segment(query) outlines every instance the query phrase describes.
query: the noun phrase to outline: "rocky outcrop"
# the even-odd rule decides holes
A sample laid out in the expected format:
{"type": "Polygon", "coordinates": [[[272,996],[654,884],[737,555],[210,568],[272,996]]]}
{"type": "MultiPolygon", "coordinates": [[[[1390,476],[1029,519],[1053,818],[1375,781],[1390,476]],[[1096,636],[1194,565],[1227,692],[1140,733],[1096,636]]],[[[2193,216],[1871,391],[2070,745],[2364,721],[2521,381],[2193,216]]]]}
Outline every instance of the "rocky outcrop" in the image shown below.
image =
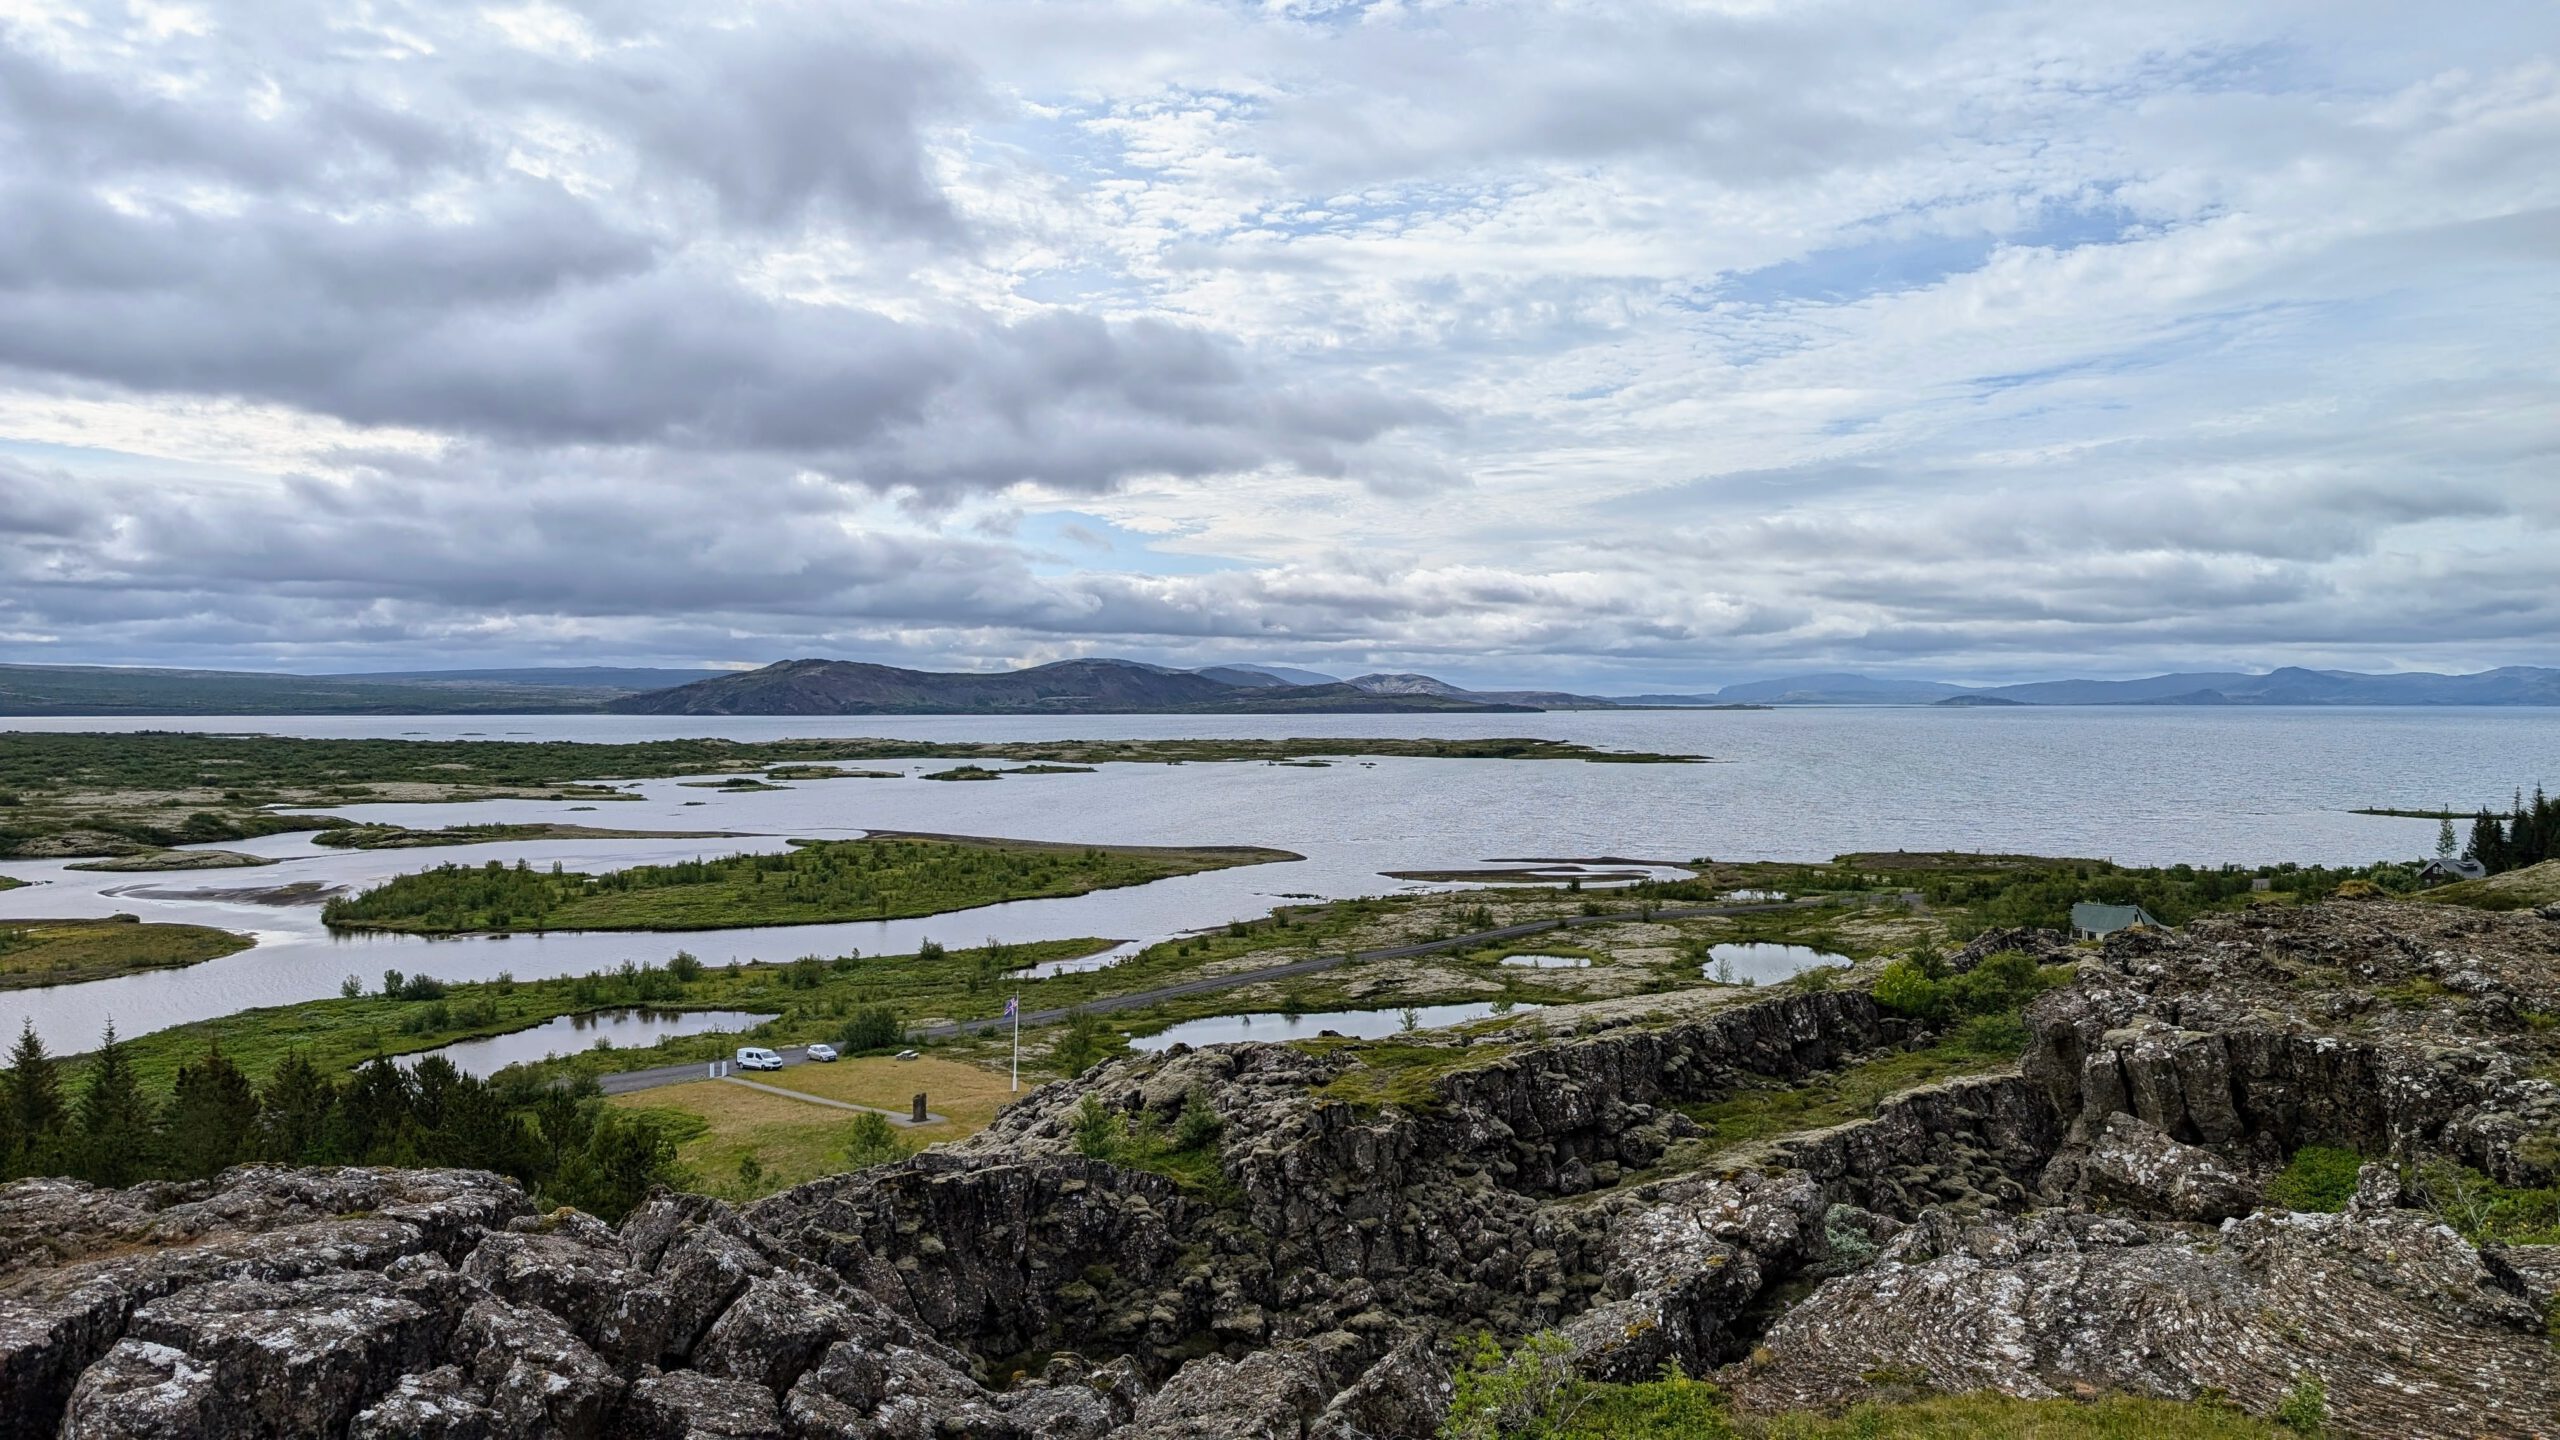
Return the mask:
{"type": "Polygon", "coordinates": [[[1028,1096],[972,1141],[735,1208],[700,1196],[658,1195],[617,1225],[535,1207],[506,1181],[470,1172],[240,1168],[211,1183],[103,1191],[55,1180],[0,1186],[0,1435],[142,1435],[993,1437],[1392,1440],[1433,1434],[1450,1399],[1450,1339],[1556,1330],[1589,1377],[1714,1373],[1746,1406],[1834,1405],[1901,1384],[2048,1394],[2220,1395],[2262,1411],[2312,1385],[2346,1435],[2532,1433],[2560,1400],[2541,1324],[2560,1294],[2551,1246],[2474,1247],[2416,1206],[2430,1191],[2371,1164],[2344,1215],[2294,1215],[2264,1208],[2270,1176],[2309,1142],[2404,1162],[2464,1161],[2514,1184],[2547,1179],[2560,1126],[2548,1016],[2560,1014],[2560,929],[2535,917],[2368,903],[2215,918],[2174,934],[2126,932],[2095,951],[2036,934],[1986,936],[1977,956],[2017,949],[2077,972],[2032,1007],[2022,1066],[1903,1091],[1855,1122],[1715,1151],[1681,1107],[1818,1076],[1931,1038],[1855,989],[1661,997],[1660,1010],[1548,1011],[1502,1032],[1399,1045],[1364,1070],[1358,1047],[1247,1045],[1128,1058],[1028,1096]],[[1138,1135],[1168,1136],[1187,1106],[1216,1112],[1216,1147],[1163,1174],[1075,1154],[1074,1117],[1089,1098],[1138,1135]]]}
{"type": "Polygon", "coordinates": [[[2338,1215],[2257,1214],[2208,1231],[2058,1210],[2027,1221],[1936,1212],[1900,1235],[1872,1270],[1828,1282],[1776,1324],[1763,1341],[1768,1359],[1734,1374],[1741,1402],[1764,1408],[1838,1404],[1870,1395],[1879,1379],[1949,1391],[1988,1389],[2032,1397],[2128,1393],[2184,1400],[2215,1393],[2244,1409],[2267,1414],[2308,1381],[2325,1397],[2330,1420],[2343,1434],[2407,1436],[2547,1433],[2560,1398],[2542,1312],[2509,1287],[2479,1253],[2430,1217],[2407,1210],[2355,1208],[2338,1215]]]}
{"type": "Polygon", "coordinates": [[[747,1227],[729,1207],[697,1196],[653,1199],[616,1230],[573,1210],[538,1216],[512,1184],[478,1172],[242,1167],[209,1184],[102,1191],[62,1181],[23,1181],[0,1189],[0,1436],[155,1437],[343,1436],[542,1437],[875,1437],[940,1434],[956,1418],[983,1436],[1101,1436],[1128,1421],[1144,1392],[1128,1368],[997,1391],[980,1384],[978,1364],[859,1289],[747,1227]]]}

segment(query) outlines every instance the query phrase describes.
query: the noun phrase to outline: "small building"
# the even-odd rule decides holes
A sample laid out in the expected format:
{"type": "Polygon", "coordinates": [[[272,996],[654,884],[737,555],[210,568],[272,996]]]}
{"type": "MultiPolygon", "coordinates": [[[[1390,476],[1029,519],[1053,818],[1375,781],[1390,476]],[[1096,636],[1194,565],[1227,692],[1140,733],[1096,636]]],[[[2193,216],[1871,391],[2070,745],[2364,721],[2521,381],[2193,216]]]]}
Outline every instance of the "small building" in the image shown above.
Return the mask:
{"type": "Polygon", "coordinates": [[[2419,868],[2418,879],[2422,885],[2431,886],[2484,878],[2488,872],[2481,862],[2467,857],[2431,859],[2419,868]]]}
{"type": "Polygon", "coordinates": [[[2074,937],[2080,939],[2100,939],[2109,934],[2138,925],[2164,929],[2162,922],[2139,905],[2114,905],[2095,902],[2078,902],[2071,908],[2071,926],[2074,937]]]}

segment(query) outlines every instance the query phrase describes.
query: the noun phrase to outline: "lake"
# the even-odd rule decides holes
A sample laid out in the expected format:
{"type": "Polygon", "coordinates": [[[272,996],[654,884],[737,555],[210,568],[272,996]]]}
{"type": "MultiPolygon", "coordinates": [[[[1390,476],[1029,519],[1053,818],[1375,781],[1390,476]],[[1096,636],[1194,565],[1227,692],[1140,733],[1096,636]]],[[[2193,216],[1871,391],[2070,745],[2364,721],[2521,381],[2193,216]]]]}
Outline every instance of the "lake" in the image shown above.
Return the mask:
{"type": "MultiPolygon", "coordinates": [[[[1251,763],[1104,766],[1096,772],[955,784],[906,779],[796,782],[789,790],[727,794],[655,779],[635,786],[644,798],[573,813],[564,802],[341,806],[334,813],[404,825],[559,820],[614,827],[754,831],[742,840],[554,841],[379,852],[325,850],[296,835],[225,844],[278,859],[268,868],[138,875],[69,872],[61,862],[0,861],[0,873],[44,883],[0,894],[0,916],[135,914],[257,932],[257,948],[190,968],[0,996],[0,1022],[25,1014],[57,1049],[87,1049],[110,1017],[128,1034],[257,1006],[332,996],[349,973],[372,981],[387,967],[455,980],[562,975],[690,950],[708,960],[909,952],[927,936],[954,945],[1078,936],[1142,942],[1264,913],[1287,900],[1427,889],[1380,872],[1478,867],[1500,856],[1819,859],[1853,849],[1979,849],[2093,856],[2132,863],[2349,862],[2416,857],[2432,849],[2435,823],[2349,815],[2359,804],[2472,806],[2538,783],[2560,786],[2560,712],[2513,709],[2197,709],[2137,708],[1563,712],[1476,715],[715,718],[618,716],[34,718],[0,722],[23,731],[185,729],[311,736],[599,740],[866,735],[970,741],[1080,737],[1541,736],[1614,748],[1707,753],[1718,763],[1681,766],[1379,759],[1312,768],[1251,763]],[[1101,843],[1270,845],[1308,859],[916,920],[659,935],[567,934],[505,938],[330,937],[314,906],[268,906],[188,893],[309,882],[358,889],[433,863],[521,859],[589,870],[863,833],[869,827],[1101,843]]],[[[944,762],[881,764],[913,776],[944,762]]]]}
{"type": "MultiPolygon", "coordinates": [[[[619,1049],[650,1045],[662,1038],[718,1032],[741,1033],[774,1018],[775,1014],[732,1011],[680,1011],[628,1008],[559,1016],[547,1022],[504,1034],[459,1042],[402,1057],[401,1064],[413,1065],[431,1055],[444,1057],[466,1074],[485,1078],[512,1064],[537,1062],[552,1056],[590,1049],[604,1041],[619,1049]]],[[[652,1063],[649,1056],[639,1055],[631,1060],[634,1066],[652,1063]]]]}

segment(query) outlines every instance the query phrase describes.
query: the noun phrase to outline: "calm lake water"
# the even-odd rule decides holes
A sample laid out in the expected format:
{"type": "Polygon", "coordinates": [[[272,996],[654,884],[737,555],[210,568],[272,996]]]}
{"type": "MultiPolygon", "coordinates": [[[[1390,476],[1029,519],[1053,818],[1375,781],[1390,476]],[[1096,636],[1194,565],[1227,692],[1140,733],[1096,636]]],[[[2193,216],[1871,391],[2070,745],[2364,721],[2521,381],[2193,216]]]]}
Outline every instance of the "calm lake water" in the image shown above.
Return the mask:
{"type": "MultiPolygon", "coordinates": [[[[558,841],[384,852],[332,852],[292,835],[226,845],[279,859],[264,869],[144,874],[73,873],[58,862],[0,862],[0,873],[42,883],[0,894],[0,917],[133,914],[256,932],[257,948],[187,969],[0,996],[0,1023],[24,1014],[56,1048],[87,1049],[110,1017],[128,1034],[257,1006],[335,995],[343,977],[395,968],[459,980],[568,974],[690,950],[708,960],[908,952],[927,936],[954,945],[1078,936],[1143,942],[1262,913],[1287,900],[1423,889],[1380,872],[1474,867],[1501,856],[1818,859],[1855,849],[1981,849],[2104,857],[2132,863],[2359,862],[2427,853],[2435,824],[2346,814],[2355,805],[2474,805],[2541,782],[2560,789],[2560,712],[2520,710],[1934,709],[1930,708],[1383,716],[728,719],[636,716],[11,719],[24,730],[190,729],[306,736],[612,740],[862,735],[970,741],[1045,738],[1538,735],[1612,748],[1706,753],[1719,763],[1675,767],[1496,761],[1346,760],[1323,769],[1261,764],[1107,765],[1097,772],[954,784],[905,779],[800,782],[785,790],[732,794],[649,780],[638,799],[573,813],[563,802],[339,806],[337,814],[408,825],[557,820],[622,828],[753,831],[743,840],[558,841]],[[312,906],[265,906],[205,893],[305,882],[358,889],[433,863],[520,859],[590,870],[858,834],[870,827],[1102,843],[1270,845],[1309,857],[1066,899],[1023,902],[919,920],[656,935],[587,934],[505,938],[329,937],[312,906]]],[[[912,777],[943,762],[885,764],[912,777]]]]}
{"type": "Polygon", "coordinates": [[[1768,984],[1783,981],[1810,969],[1850,965],[1848,957],[1800,945],[1764,942],[1713,944],[1700,972],[1706,977],[1726,983],[1768,984]]]}
{"type": "MultiPolygon", "coordinates": [[[[717,1032],[741,1033],[776,1017],[770,1013],[621,1009],[558,1017],[539,1025],[501,1035],[460,1042],[403,1058],[403,1063],[413,1064],[429,1055],[443,1056],[464,1073],[485,1078],[510,1065],[591,1049],[600,1041],[609,1041],[616,1049],[651,1045],[661,1038],[717,1032]]],[[[648,1056],[634,1057],[633,1065],[649,1064],[648,1056]]]]}

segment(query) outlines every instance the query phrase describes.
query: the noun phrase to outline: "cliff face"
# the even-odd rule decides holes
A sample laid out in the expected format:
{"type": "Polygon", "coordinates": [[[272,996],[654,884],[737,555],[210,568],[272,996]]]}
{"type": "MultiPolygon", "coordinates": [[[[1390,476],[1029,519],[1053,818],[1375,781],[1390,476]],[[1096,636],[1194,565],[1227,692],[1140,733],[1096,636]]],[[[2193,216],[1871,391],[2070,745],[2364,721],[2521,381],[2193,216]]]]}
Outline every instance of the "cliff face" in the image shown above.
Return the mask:
{"type": "Polygon", "coordinates": [[[1777,994],[1742,1006],[1663,996],[1664,1013],[1415,1054],[1401,1104],[1351,1104],[1354,1052],[1253,1044],[1122,1060],[1031,1095],[975,1140],[900,1165],[816,1182],[739,1211],[699,1196],[655,1198],[614,1230],[573,1211],[541,1216],[505,1181],[473,1173],[242,1168],[210,1184],[106,1192],[45,1180],[0,1187],[0,1435],[1400,1437],[1430,1435],[1447,1401],[1441,1343],[1458,1332],[1560,1330],[1589,1375],[1648,1378],[1667,1361],[1726,1382],[1747,1406],[1829,1404],[1873,1394],[1880,1379],[2041,1395],[2119,1390],[2188,1399],[2211,1388],[2259,1411],[2316,1378],[2340,1431],[2378,1436],[2538,1432],[2560,1408],[2544,1323],[2560,1263],[2544,1246],[2475,1249],[2376,1165],[2341,1215],[2266,1211],[2264,1185],[2294,1147],[2318,1143],[2407,1160],[2458,1159],[2514,1185],[2547,1182],[2560,1095],[2535,1075],[2560,998],[2560,924],[2534,917],[2352,903],[2119,937],[2029,1012],[2035,1041],[2021,1070],[1929,1086],[1884,1101],[1871,1120],[1708,1155],[1678,1104],[1804,1079],[1925,1038],[1854,990],[1777,994]],[[1214,1183],[1188,1184],[1074,1154],[1074,1118],[1088,1097],[1139,1132],[1204,1102],[1222,1118],[1214,1183]]]}

